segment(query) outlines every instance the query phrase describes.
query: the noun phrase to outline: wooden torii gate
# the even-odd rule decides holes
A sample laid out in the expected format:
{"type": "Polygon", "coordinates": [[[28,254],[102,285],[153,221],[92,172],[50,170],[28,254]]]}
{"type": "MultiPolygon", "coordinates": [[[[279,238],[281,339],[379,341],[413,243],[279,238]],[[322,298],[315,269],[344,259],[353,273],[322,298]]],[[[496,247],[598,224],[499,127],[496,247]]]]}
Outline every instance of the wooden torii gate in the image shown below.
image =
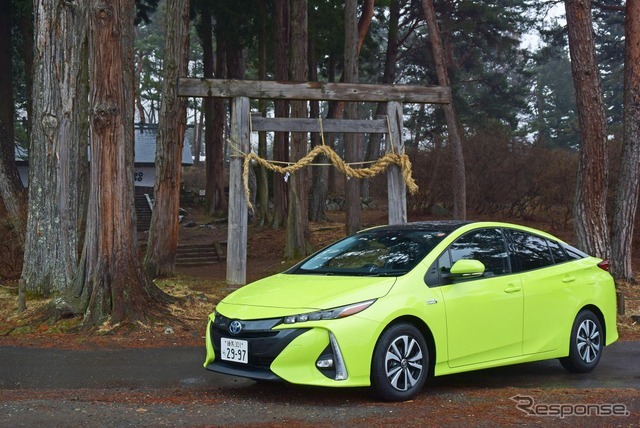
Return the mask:
{"type": "MultiPolygon", "coordinates": [[[[451,102],[450,88],[438,86],[383,85],[337,83],[253,81],[192,78],[178,78],[178,95],[185,97],[215,97],[232,99],[231,139],[243,153],[250,153],[250,135],[252,131],[281,132],[381,133],[388,135],[388,147],[393,146],[397,154],[405,153],[402,141],[403,117],[402,103],[447,104],[451,102]],[[257,118],[251,123],[249,99],[363,102],[387,102],[387,119],[361,120],[322,120],[322,126],[317,119],[273,118],[257,118]]],[[[241,286],[246,284],[248,209],[242,182],[243,157],[233,154],[230,161],[228,226],[227,279],[228,286],[241,286]]],[[[398,224],[407,222],[406,199],[406,188],[399,166],[391,165],[387,171],[388,193],[388,224],[398,224]]]]}

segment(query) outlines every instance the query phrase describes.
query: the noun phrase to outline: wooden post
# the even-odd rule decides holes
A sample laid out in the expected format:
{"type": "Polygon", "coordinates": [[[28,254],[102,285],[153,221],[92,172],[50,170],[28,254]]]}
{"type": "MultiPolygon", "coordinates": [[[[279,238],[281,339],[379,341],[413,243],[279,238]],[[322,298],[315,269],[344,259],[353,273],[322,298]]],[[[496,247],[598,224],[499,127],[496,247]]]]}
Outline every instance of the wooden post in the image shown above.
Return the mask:
{"type": "Polygon", "coordinates": [[[618,315],[625,315],[625,295],[621,291],[617,291],[616,293],[617,297],[617,311],[618,315]]]}
{"type": "MultiPolygon", "coordinates": [[[[402,224],[407,222],[406,185],[402,177],[402,172],[399,166],[395,165],[390,165],[387,171],[388,197],[388,224],[402,224]]],[[[400,102],[393,101],[387,103],[387,113],[389,121],[389,128],[387,151],[394,151],[399,154],[404,153],[404,145],[402,141],[403,118],[402,105],[400,102]]]]}
{"type": "Polygon", "coordinates": [[[248,209],[245,196],[242,177],[244,157],[238,151],[247,154],[250,150],[250,133],[249,116],[250,112],[249,97],[234,97],[232,101],[231,134],[230,167],[229,188],[227,270],[227,285],[231,287],[238,287],[246,284],[247,248],[248,209]]]}

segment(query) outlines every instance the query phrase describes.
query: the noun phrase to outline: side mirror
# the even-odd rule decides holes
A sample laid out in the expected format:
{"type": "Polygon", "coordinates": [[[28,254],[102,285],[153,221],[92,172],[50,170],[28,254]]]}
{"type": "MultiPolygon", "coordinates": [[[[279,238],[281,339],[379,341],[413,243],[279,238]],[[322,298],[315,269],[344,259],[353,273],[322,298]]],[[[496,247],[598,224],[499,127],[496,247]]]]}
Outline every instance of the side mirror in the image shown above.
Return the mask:
{"type": "Polygon", "coordinates": [[[469,259],[461,259],[454,263],[450,270],[450,276],[454,279],[468,279],[481,277],[484,273],[485,267],[483,263],[477,260],[469,259]]]}

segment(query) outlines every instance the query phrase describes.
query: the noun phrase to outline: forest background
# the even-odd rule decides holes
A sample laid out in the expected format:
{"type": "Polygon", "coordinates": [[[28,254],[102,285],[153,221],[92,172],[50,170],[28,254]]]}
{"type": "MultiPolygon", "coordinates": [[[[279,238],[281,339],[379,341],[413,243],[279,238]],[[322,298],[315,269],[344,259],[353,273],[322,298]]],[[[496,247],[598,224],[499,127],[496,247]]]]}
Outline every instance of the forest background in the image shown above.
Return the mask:
{"type": "MultiPolygon", "coordinates": [[[[178,151],[185,131],[193,133],[195,170],[202,174],[198,185],[205,189],[204,214],[213,218],[227,213],[226,166],[229,156],[230,102],[220,99],[177,98],[177,77],[450,86],[453,100],[449,107],[404,104],[404,142],[420,191],[408,198],[409,214],[442,218],[493,218],[544,223],[551,231],[563,234],[570,228],[579,246],[597,256],[611,258],[613,273],[622,280],[633,280],[633,241],[640,166],[640,8],[638,0],[570,1],[363,0],[246,1],[214,0],[95,0],[88,2],[12,0],[0,4],[0,166],[0,193],[5,271],[18,275],[22,308],[27,296],[58,296],[42,310],[40,320],[82,316],[81,329],[163,318],[174,298],[156,286],[153,278],[173,276],[178,235],[177,213],[181,179],[178,151]],[[145,256],[139,258],[132,185],[133,124],[158,125],[156,204],[145,256]],[[16,182],[15,147],[29,153],[30,187],[27,192],[16,182]]],[[[328,202],[345,204],[347,233],[360,228],[360,208],[387,195],[375,181],[346,180],[332,169],[320,167],[285,178],[254,167],[256,208],[253,219],[258,226],[286,230],[284,257],[296,259],[310,253],[309,222],[326,221],[328,202]]],[[[381,104],[254,102],[251,110],[270,116],[375,118],[385,111],[381,104]]],[[[299,159],[322,140],[317,133],[304,138],[279,133],[257,136],[253,149],[263,157],[286,162],[299,159]]],[[[373,161],[386,152],[385,142],[371,134],[354,137],[324,135],[327,142],[348,161],[373,161]]]]}

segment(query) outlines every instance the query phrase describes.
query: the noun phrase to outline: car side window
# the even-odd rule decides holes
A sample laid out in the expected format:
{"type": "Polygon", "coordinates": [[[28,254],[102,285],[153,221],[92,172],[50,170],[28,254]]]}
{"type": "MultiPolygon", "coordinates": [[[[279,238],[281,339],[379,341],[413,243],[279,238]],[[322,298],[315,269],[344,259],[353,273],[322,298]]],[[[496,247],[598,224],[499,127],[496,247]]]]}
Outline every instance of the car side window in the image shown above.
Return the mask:
{"type": "Polygon", "coordinates": [[[528,233],[516,230],[509,230],[508,234],[511,247],[515,253],[520,266],[520,271],[526,271],[546,267],[554,264],[554,260],[548,245],[548,241],[544,238],[528,233]]]}
{"type": "Polygon", "coordinates": [[[462,236],[452,243],[449,249],[449,255],[452,264],[461,259],[473,259],[482,262],[485,267],[484,278],[507,274],[511,272],[509,257],[501,231],[497,229],[480,229],[468,233],[462,236]]]}
{"type": "Polygon", "coordinates": [[[552,254],[554,263],[560,263],[564,262],[568,260],[567,255],[561,246],[556,242],[551,240],[547,240],[547,243],[552,254]]]}

